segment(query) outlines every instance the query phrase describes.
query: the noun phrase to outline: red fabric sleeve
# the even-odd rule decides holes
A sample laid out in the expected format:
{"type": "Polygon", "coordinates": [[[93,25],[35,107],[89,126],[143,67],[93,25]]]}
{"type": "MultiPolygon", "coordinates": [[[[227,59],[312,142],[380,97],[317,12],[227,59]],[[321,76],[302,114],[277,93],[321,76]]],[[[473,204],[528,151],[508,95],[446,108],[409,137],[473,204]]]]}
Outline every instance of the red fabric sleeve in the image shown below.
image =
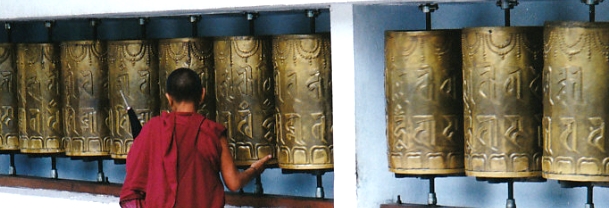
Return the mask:
{"type": "Polygon", "coordinates": [[[126,201],[121,201],[120,204],[121,208],[145,208],[145,200],[141,199],[136,199],[132,200],[126,201]]]}
{"type": "MultiPolygon", "coordinates": [[[[129,151],[126,162],[126,177],[120,193],[120,198],[121,206],[124,202],[144,200],[146,196],[146,189],[148,177],[150,156],[149,153],[150,149],[151,129],[150,125],[144,125],[140,133],[133,143],[129,151]]],[[[143,202],[139,202],[136,204],[140,204],[143,202]]]]}
{"type": "MultiPolygon", "coordinates": [[[[221,168],[220,159],[222,153],[222,149],[220,140],[223,136],[226,137],[227,132],[226,128],[222,125],[218,123],[216,123],[210,120],[205,120],[202,126],[201,131],[205,134],[210,135],[210,144],[208,145],[213,145],[217,154],[213,154],[218,157],[216,166],[216,167],[219,172],[221,168]]],[[[205,150],[201,150],[199,151],[206,152],[206,150],[205,150]]],[[[212,161],[214,161],[213,158],[212,161]]]]}

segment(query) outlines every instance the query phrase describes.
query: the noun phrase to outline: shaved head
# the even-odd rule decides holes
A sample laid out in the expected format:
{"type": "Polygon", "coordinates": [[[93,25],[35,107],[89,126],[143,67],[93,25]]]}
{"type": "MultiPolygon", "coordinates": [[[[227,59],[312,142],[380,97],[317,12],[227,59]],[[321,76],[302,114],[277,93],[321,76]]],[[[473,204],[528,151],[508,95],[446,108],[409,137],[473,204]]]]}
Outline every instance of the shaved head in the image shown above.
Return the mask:
{"type": "Polygon", "coordinates": [[[196,72],[188,68],[178,68],[171,73],[168,77],[166,83],[166,92],[177,102],[189,101],[195,103],[197,106],[201,100],[202,88],[201,80],[196,72]]]}

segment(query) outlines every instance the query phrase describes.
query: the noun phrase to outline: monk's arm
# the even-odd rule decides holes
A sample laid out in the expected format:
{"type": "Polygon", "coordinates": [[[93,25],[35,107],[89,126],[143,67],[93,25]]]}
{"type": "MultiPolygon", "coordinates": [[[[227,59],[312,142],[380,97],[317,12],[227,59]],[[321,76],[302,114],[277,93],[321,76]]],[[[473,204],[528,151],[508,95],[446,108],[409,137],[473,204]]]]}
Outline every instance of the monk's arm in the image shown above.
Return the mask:
{"type": "Polygon", "coordinates": [[[270,155],[265,157],[259,160],[254,163],[247,169],[243,171],[239,171],[234,164],[234,162],[228,148],[228,144],[227,140],[225,136],[220,139],[221,147],[221,173],[225,183],[228,189],[232,191],[236,191],[244,186],[251,180],[256,176],[263,172],[265,167],[264,166],[265,163],[273,157],[270,155]]]}

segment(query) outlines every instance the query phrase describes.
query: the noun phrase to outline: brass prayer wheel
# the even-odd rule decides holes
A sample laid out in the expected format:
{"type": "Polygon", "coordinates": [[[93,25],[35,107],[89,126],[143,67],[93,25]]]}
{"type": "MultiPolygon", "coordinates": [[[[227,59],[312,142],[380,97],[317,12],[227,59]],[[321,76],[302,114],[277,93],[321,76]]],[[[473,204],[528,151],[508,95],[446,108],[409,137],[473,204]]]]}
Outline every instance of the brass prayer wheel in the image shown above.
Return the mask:
{"type": "Polygon", "coordinates": [[[37,44],[17,44],[18,77],[19,81],[18,85],[19,115],[18,119],[19,131],[19,141],[21,152],[28,153],[55,153],[64,152],[64,147],[62,141],[62,123],[60,105],[61,99],[59,82],[60,76],[59,51],[55,45],[50,43],[41,43],[37,44]]]}
{"type": "MultiPolygon", "coordinates": [[[[275,146],[276,142],[275,129],[275,114],[273,71],[271,60],[271,42],[270,38],[247,36],[228,37],[218,38],[214,41],[215,79],[217,92],[216,97],[218,114],[217,121],[223,124],[227,129],[230,151],[237,166],[247,166],[268,155],[276,156],[275,146]]],[[[277,163],[274,159],[270,163],[277,163]]]]}
{"type": "Polygon", "coordinates": [[[460,30],[437,30],[435,31],[386,31],[385,36],[385,85],[387,108],[387,133],[389,152],[388,158],[390,171],[400,174],[435,175],[454,174],[463,173],[463,122],[462,100],[460,34],[460,30]]]}
{"type": "Polygon", "coordinates": [[[197,112],[215,121],[216,117],[216,109],[214,77],[213,41],[211,39],[199,38],[180,38],[176,39],[164,39],[159,41],[159,54],[160,90],[161,110],[171,110],[165,97],[165,91],[166,79],[173,70],[184,67],[192,69],[200,76],[201,82],[206,91],[204,102],[199,108],[197,112]]]}
{"type": "Polygon", "coordinates": [[[110,153],[112,158],[117,159],[125,159],[133,142],[129,120],[126,112],[127,108],[121,96],[120,91],[124,93],[126,99],[131,108],[135,111],[142,125],[154,116],[159,115],[160,111],[159,93],[159,69],[156,42],[147,40],[125,40],[123,41],[108,41],[107,46],[109,77],[109,97],[111,106],[109,123],[113,139],[113,143],[110,153]]]}
{"type": "Polygon", "coordinates": [[[2,43],[0,46],[0,120],[0,128],[1,129],[0,136],[0,151],[5,150],[19,150],[19,141],[18,116],[17,117],[18,107],[17,69],[15,53],[16,48],[14,44],[6,43],[2,43]]]}
{"type": "Polygon", "coordinates": [[[558,180],[590,182],[609,182],[609,140],[605,134],[606,123],[609,119],[609,58],[609,23],[565,22],[547,22],[544,27],[544,50],[543,89],[544,93],[543,104],[543,157],[542,161],[543,177],[558,180]]]}
{"type": "Polygon", "coordinates": [[[331,52],[329,34],[312,34],[308,35],[287,35],[275,36],[272,41],[273,51],[273,59],[275,86],[276,123],[277,143],[277,159],[280,168],[302,170],[327,169],[333,168],[332,101],[331,70],[331,52]]]}
{"type": "Polygon", "coordinates": [[[465,171],[468,176],[495,178],[523,178],[540,176],[541,172],[540,160],[542,155],[540,130],[542,109],[541,98],[542,47],[542,27],[479,27],[477,28],[464,28],[462,36],[464,105],[465,145],[465,171]]]}
{"type": "Polygon", "coordinates": [[[112,145],[112,138],[108,127],[109,111],[110,109],[108,95],[108,72],[106,58],[106,46],[104,42],[98,41],[71,41],[60,44],[61,50],[60,54],[61,60],[62,95],[63,131],[63,140],[67,156],[108,156],[112,145]]]}

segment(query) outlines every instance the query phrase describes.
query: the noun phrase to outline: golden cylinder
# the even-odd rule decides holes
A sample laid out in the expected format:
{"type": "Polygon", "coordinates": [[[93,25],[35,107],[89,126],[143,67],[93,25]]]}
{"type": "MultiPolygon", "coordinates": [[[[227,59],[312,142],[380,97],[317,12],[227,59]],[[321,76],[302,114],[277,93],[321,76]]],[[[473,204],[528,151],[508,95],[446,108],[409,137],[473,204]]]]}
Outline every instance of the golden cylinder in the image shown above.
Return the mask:
{"type": "Polygon", "coordinates": [[[16,48],[14,44],[6,43],[2,43],[0,46],[0,120],[0,151],[5,150],[19,150],[19,142],[18,113],[18,89],[17,68],[15,56],[15,50],[16,48]]]}
{"type": "MultiPolygon", "coordinates": [[[[217,121],[227,127],[229,143],[229,149],[237,166],[245,166],[250,165],[259,159],[269,155],[275,156],[276,152],[275,147],[276,142],[275,129],[274,106],[273,69],[271,63],[271,41],[267,38],[247,36],[218,38],[214,42],[215,78],[217,92],[216,97],[218,114],[217,121]]],[[[270,163],[276,163],[275,158],[270,163]]]]}
{"type": "Polygon", "coordinates": [[[389,31],[385,33],[385,84],[387,108],[387,133],[389,154],[388,158],[390,171],[400,174],[434,175],[443,174],[457,174],[463,172],[463,148],[461,74],[460,31],[456,30],[440,30],[436,31],[389,31]]]}
{"type": "Polygon", "coordinates": [[[540,133],[542,108],[541,101],[542,41],[542,27],[480,27],[463,29],[462,39],[464,92],[465,158],[465,169],[468,176],[496,178],[523,178],[540,176],[541,143],[540,133]]]}
{"type": "Polygon", "coordinates": [[[109,124],[113,139],[113,143],[110,153],[112,158],[117,159],[125,159],[133,142],[133,138],[127,113],[125,104],[119,92],[123,92],[129,105],[136,113],[142,126],[152,117],[160,114],[159,70],[156,42],[145,40],[127,40],[125,41],[111,41],[107,43],[108,62],[109,74],[109,97],[111,106],[109,124]]]}
{"type": "Polygon", "coordinates": [[[165,97],[165,91],[166,79],[173,70],[184,67],[192,69],[200,76],[201,82],[206,91],[204,102],[198,109],[198,113],[203,115],[212,120],[216,120],[216,109],[214,75],[213,42],[211,39],[199,38],[180,38],[176,39],[165,39],[159,41],[159,54],[160,90],[161,110],[171,110],[165,97]]]}
{"type": "Polygon", "coordinates": [[[333,167],[332,104],[331,68],[331,55],[329,34],[316,34],[312,35],[283,35],[274,37],[272,41],[273,51],[273,59],[275,86],[276,123],[277,143],[277,159],[280,168],[285,169],[310,170],[315,169],[329,169],[333,167]]]}
{"type": "Polygon", "coordinates": [[[543,177],[558,180],[593,182],[609,182],[609,140],[605,134],[606,125],[605,121],[609,121],[609,58],[609,23],[561,22],[550,22],[545,24],[544,35],[545,46],[544,50],[543,89],[544,93],[543,106],[543,157],[542,161],[543,177]]]}
{"type": "Polygon", "coordinates": [[[72,41],[65,42],[60,45],[62,91],[63,135],[63,142],[65,147],[66,155],[71,156],[108,156],[112,145],[112,139],[108,125],[109,119],[108,115],[110,109],[108,95],[108,72],[106,59],[106,46],[104,42],[98,41],[72,41]]]}
{"type": "Polygon", "coordinates": [[[62,123],[60,107],[60,88],[59,84],[60,74],[60,67],[58,58],[59,52],[54,44],[46,43],[39,44],[18,44],[17,49],[18,72],[19,108],[19,141],[21,152],[26,153],[55,153],[64,152],[64,147],[62,141],[62,123]]]}

